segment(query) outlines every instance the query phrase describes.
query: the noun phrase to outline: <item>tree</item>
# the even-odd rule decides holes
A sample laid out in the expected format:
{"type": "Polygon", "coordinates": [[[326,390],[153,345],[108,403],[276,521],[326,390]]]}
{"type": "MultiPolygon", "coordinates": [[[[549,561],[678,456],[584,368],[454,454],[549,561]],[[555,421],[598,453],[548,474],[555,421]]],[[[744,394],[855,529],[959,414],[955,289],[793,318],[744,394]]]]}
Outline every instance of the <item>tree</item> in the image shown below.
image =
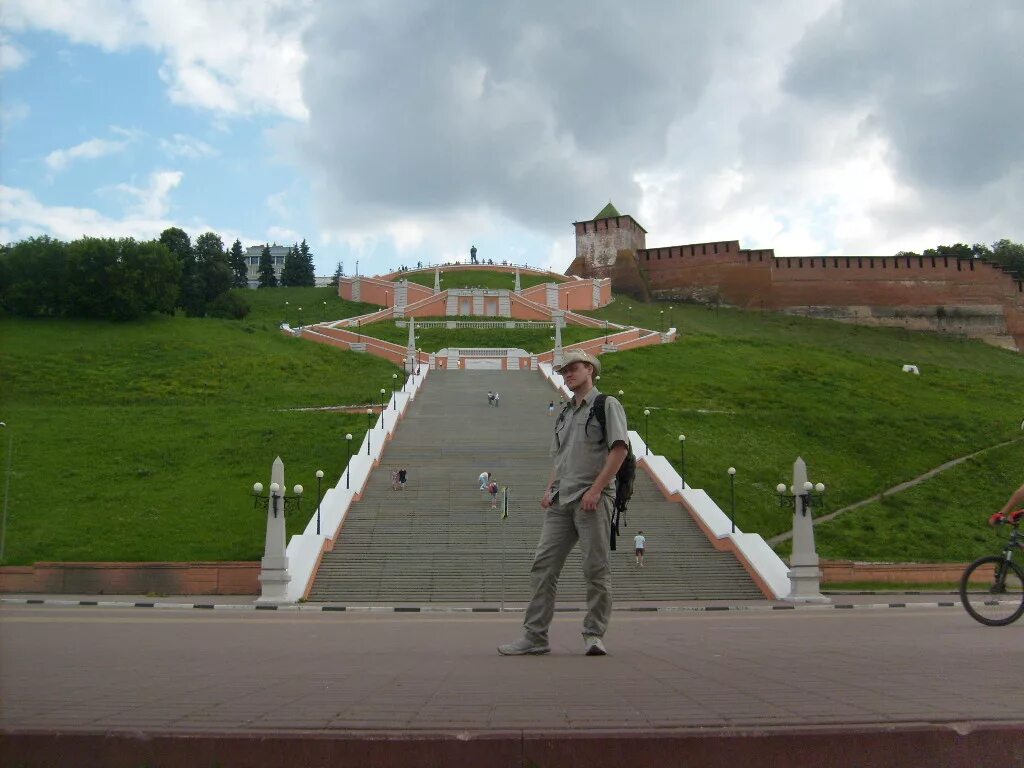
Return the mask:
{"type": "Polygon", "coordinates": [[[340,285],[340,280],[344,275],[343,263],[339,261],[336,268],[335,272],[331,280],[331,285],[336,288],[340,285]]]}
{"type": "Polygon", "coordinates": [[[197,238],[194,249],[202,285],[203,295],[203,314],[205,314],[205,305],[232,287],[234,278],[222,240],[215,232],[205,232],[197,238]]]}
{"type": "Polygon", "coordinates": [[[259,262],[259,278],[258,288],[277,287],[278,283],[274,268],[273,258],[271,254],[269,245],[264,245],[261,254],[259,262]]]}
{"type": "Polygon", "coordinates": [[[67,243],[45,236],[27,239],[3,248],[0,258],[0,302],[9,312],[24,316],[51,316],[63,314],[66,303],[66,275],[67,243]]]}
{"type": "Polygon", "coordinates": [[[282,269],[280,281],[282,286],[297,286],[303,284],[300,282],[302,272],[300,262],[298,243],[288,250],[285,258],[285,262],[282,269]]]}
{"type": "Polygon", "coordinates": [[[233,285],[237,288],[243,288],[248,287],[248,267],[247,258],[240,242],[237,238],[231,246],[229,258],[229,264],[233,272],[233,285]]]}
{"type": "Polygon", "coordinates": [[[304,238],[298,248],[299,260],[298,280],[297,285],[311,287],[315,287],[315,269],[311,253],[308,244],[304,238]]]}
{"type": "Polygon", "coordinates": [[[1024,279],[1024,244],[1013,242],[1007,239],[1002,239],[992,244],[992,259],[1005,268],[1012,271],[1019,277],[1024,279]]]}
{"type": "Polygon", "coordinates": [[[89,237],[85,237],[69,243],[67,257],[67,293],[66,314],[79,317],[109,318],[114,291],[112,287],[118,267],[118,249],[114,240],[89,237]]]}

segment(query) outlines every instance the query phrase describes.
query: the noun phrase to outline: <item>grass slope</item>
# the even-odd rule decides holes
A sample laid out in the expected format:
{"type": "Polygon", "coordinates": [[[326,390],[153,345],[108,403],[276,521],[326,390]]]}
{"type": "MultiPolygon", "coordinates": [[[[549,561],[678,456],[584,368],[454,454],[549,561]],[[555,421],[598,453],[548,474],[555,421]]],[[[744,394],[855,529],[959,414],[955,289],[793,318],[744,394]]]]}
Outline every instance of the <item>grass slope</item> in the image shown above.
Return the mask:
{"type": "MultiPolygon", "coordinates": [[[[291,534],[306,524],[319,468],[335,483],[345,459],[344,433],[362,440],[366,417],[285,409],[368,402],[397,369],[384,361],[284,336],[276,324],[318,304],[328,318],[350,316],[369,308],[339,300],[330,289],[274,289],[245,293],[254,310],[245,322],[159,317],[131,324],[5,319],[0,322],[0,419],[9,423],[14,442],[7,537],[7,564],[49,560],[154,560],[257,559],[262,551],[263,511],[253,509],[248,490],[256,479],[266,483],[274,455],[284,458],[289,486],[300,481],[310,493],[306,511],[289,519],[291,534]]],[[[773,486],[788,477],[796,454],[806,458],[813,478],[830,486],[824,512],[863,499],[953,458],[1017,436],[1024,413],[1024,356],[959,339],[733,310],[633,304],[621,299],[595,315],[657,328],[662,321],[683,329],[678,343],[604,356],[601,388],[608,393],[622,389],[631,426],[648,435],[653,449],[678,462],[680,432],[687,435],[687,479],[729,509],[728,466],[736,466],[737,519],[741,528],[771,536],[788,529],[791,514],[777,506],[773,486]],[[920,366],[920,378],[899,371],[905,361],[920,366]]],[[[905,560],[962,560],[996,549],[1000,539],[983,522],[1021,482],[1024,447],[1019,443],[984,455],[885,502],[858,510],[816,529],[823,557],[905,560]]],[[[505,330],[429,338],[423,330],[423,348],[456,344],[550,348],[542,330],[536,340],[509,339],[505,330]]],[[[405,331],[382,322],[381,336],[405,343],[405,331]]]]}
{"type": "MultiPolygon", "coordinates": [[[[807,461],[812,479],[829,486],[824,512],[863,499],[957,457],[1017,436],[1024,411],[1024,356],[966,340],[770,314],[674,306],[671,324],[682,328],[678,343],[604,357],[603,390],[622,390],[631,425],[643,434],[648,428],[651,448],[679,463],[679,434],[686,434],[687,481],[706,490],[729,512],[728,466],[736,466],[736,507],[739,527],[771,536],[789,529],[791,513],[778,507],[773,486],[791,478],[792,461],[799,455],[807,461]],[[901,363],[917,363],[922,376],[901,373],[901,363]],[[645,428],[643,408],[652,410],[645,428]]],[[[1021,462],[992,451],[969,465],[977,470],[960,476],[953,486],[944,474],[922,486],[920,494],[899,495],[900,510],[860,510],[818,528],[819,555],[830,557],[936,560],[960,559],[989,550],[991,539],[974,535],[969,546],[962,541],[964,530],[983,530],[986,514],[999,507],[1022,480],[1021,462]],[[936,533],[925,535],[926,520],[933,520],[936,533]]],[[[593,315],[656,327],[671,314],[666,305],[644,305],[621,300],[593,315]]]]}
{"type": "MultiPolygon", "coordinates": [[[[440,285],[441,290],[452,288],[466,288],[513,289],[515,281],[514,272],[500,272],[483,269],[475,270],[446,270],[441,268],[440,285]]],[[[526,289],[538,284],[559,281],[557,277],[524,273],[520,273],[520,289],[526,289]]],[[[405,274],[402,278],[432,288],[434,284],[434,271],[425,271],[405,274]]]]}
{"type": "MultiPolygon", "coordinates": [[[[306,511],[289,517],[289,533],[301,532],[315,503],[315,469],[325,470],[325,488],[339,479],[346,454],[344,433],[353,433],[356,448],[366,429],[366,416],[284,409],[368,402],[381,386],[390,388],[395,367],[381,359],[342,351],[279,334],[275,322],[260,321],[271,309],[253,312],[254,322],[159,317],[128,325],[77,321],[4,319],[1,323],[3,380],[0,418],[10,425],[13,449],[5,564],[23,564],[41,560],[254,560],[262,555],[265,510],[254,510],[249,491],[254,481],[268,482],[271,461],[279,454],[285,462],[287,484],[302,483],[308,492],[306,511]]],[[[275,299],[315,289],[281,289],[247,294],[273,293],[275,299]]],[[[330,297],[327,289],[297,297],[308,304],[311,297],[330,297]]]]}
{"type": "MultiPolygon", "coordinates": [[[[424,328],[416,326],[417,346],[427,353],[450,347],[497,347],[520,348],[532,353],[538,353],[550,350],[554,347],[554,331],[547,329],[466,329],[424,328]]],[[[408,343],[408,328],[398,328],[393,321],[383,321],[360,327],[360,332],[373,337],[404,345],[408,343]]],[[[562,344],[566,345],[604,336],[604,330],[577,326],[568,326],[562,330],[562,344]]],[[[481,320],[477,317],[457,317],[448,320],[481,320]]]]}

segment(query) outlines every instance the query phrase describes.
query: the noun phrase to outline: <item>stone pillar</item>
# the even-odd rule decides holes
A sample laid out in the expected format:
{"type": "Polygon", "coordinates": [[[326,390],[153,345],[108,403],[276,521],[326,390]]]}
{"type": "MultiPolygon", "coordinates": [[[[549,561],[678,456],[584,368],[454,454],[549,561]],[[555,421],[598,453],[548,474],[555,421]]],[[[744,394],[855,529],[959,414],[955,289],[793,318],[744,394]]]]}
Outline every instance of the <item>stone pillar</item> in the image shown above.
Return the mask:
{"type": "Polygon", "coordinates": [[[559,322],[560,318],[556,318],[555,327],[555,342],[553,362],[553,367],[556,368],[562,364],[563,360],[563,353],[561,337],[561,322],[559,322]]]}
{"type": "Polygon", "coordinates": [[[520,293],[521,289],[520,271],[517,267],[515,272],[514,293],[520,293]]]}
{"type": "Polygon", "coordinates": [[[415,328],[415,318],[409,317],[409,332],[406,357],[407,369],[410,374],[414,373],[416,368],[416,361],[415,328]]]}
{"type": "Polygon", "coordinates": [[[435,294],[440,293],[440,277],[439,268],[435,267],[434,283],[434,287],[433,289],[435,294]]]}
{"type": "Polygon", "coordinates": [[[276,494],[268,488],[268,505],[265,550],[261,563],[261,570],[258,578],[261,584],[261,593],[257,603],[287,603],[287,586],[291,578],[288,572],[288,560],[286,554],[285,504],[283,497],[286,493],[283,462],[278,456],[272,464],[271,484],[276,483],[278,487],[276,494]]]}
{"type": "Polygon", "coordinates": [[[812,514],[808,492],[803,488],[808,479],[806,464],[799,456],[794,463],[792,493],[796,496],[793,517],[793,530],[791,564],[789,575],[791,583],[791,593],[786,599],[795,602],[816,602],[827,603],[832,601],[820,593],[820,580],[819,559],[815,550],[812,514]]]}

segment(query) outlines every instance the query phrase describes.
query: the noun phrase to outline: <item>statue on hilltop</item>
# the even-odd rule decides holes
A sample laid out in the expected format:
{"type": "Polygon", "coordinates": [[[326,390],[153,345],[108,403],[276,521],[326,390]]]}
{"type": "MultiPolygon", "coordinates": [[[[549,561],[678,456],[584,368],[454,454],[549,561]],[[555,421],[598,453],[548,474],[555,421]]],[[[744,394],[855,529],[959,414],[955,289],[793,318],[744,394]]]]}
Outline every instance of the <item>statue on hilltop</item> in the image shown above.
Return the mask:
{"type": "Polygon", "coordinates": [[[470,251],[470,264],[478,264],[477,255],[477,249],[475,245],[472,245],[470,251]]]}

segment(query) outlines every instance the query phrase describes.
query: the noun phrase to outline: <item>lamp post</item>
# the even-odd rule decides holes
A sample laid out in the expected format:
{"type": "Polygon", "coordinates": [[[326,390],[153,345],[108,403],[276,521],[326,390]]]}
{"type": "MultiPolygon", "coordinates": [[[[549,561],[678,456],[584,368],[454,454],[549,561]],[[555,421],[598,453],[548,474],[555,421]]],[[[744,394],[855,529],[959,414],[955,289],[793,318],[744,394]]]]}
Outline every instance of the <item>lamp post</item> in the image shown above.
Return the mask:
{"type": "Polygon", "coordinates": [[[373,409],[369,406],[366,410],[367,418],[367,431],[366,435],[367,439],[367,455],[370,455],[371,427],[371,422],[373,409]]]}
{"type": "Polygon", "coordinates": [[[685,435],[681,434],[678,436],[680,447],[680,454],[681,458],[680,465],[680,475],[684,489],[686,485],[685,480],[685,435]]]}
{"type": "Polygon", "coordinates": [[[659,319],[660,330],[663,334],[665,330],[664,325],[664,310],[659,310],[659,319]]]}
{"type": "Polygon", "coordinates": [[[322,322],[326,322],[327,312],[327,302],[325,299],[322,303],[323,308],[322,315],[322,322]]]}
{"type": "Polygon", "coordinates": [[[7,449],[2,516],[2,524],[0,524],[0,563],[4,562],[5,550],[6,526],[8,511],[9,488],[11,472],[13,449],[13,432],[6,422],[0,422],[0,428],[4,428],[8,434],[7,449]]]}
{"type": "Polygon", "coordinates": [[[286,488],[273,481],[269,487],[269,496],[263,496],[264,486],[259,482],[255,482],[252,488],[254,500],[254,507],[259,508],[262,502],[271,501],[273,517],[277,518],[279,513],[285,514],[291,505],[296,510],[301,510],[301,497],[304,490],[302,485],[294,485],[292,497],[286,495],[286,488]]]}
{"type": "Polygon", "coordinates": [[[284,321],[286,325],[289,324],[289,301],[286,300],[284,304],[285,304],[285,308],[284,313],[285,316],[284,321]]]}
{"type": "Polygon", "coordinates": [[[396,393],[398,374],[393,372],[392,377],[392,405],[395,410],[397,409],[397,403],[395,399],[395,391],[396,393]]]}
{"type": "Polygon", "coordinates": [[[609,342],[608,337],[608,321],[606,318],[604,321],[605,338],[605,342],[606,346],[609,342]]]}
{"type": "Polygon", "coordinates": [[[644,409],[643,414],[645,418],[645,455],[649,455],[649,435],[648,420],[650,413],[650,409],[644,409]]]}
{"type": "Polygon", "coordinates": [[[619,389],[617,393],[620,404],[623,402],[624,392],[622,389],[619,389]]]}
{"type": "Polygon", "coordinates": [[[627,306],[627,325],[631,325],[631,314],[632,306],[627,306]]]}
{"type": "Polygon", "coordinates": [[[384,388],[379,389],[381,400],[381,410],[382,416],[386,408],[385,399],[386,389],[384,388]]]}
{"type": "Polygon", "coordinates": [[[321,503],[322,499],[321,490],[321,482],[324,475],[323,471],[318,469],[315,474],[317,481],[318,504],[317,505],[317,523],[316,532],[319,536],[321,532],[321,503]]]}
{"type": "Polygon", "coordinates": [[[346,490],[350,490],[350,478],[351,450],[351,442],[354,436],[350,433],[346,433],[345,438],[347,449],[346,472],[346,490]]]}
{"type": "Polygon", "coordinates": [[[821,502],[826,486],[821,482],[814,484],[806,480],[799,491],[793,486],[789,486],[790,494],[785,493],[787,489],[784,483],[777,484],[776,489],[779,496],[779,504],[783,507],[791,507],[805,516],[810,513],[812,502],[821,502]]]}
{"type": "Polygon", "coordinates": [[[388,292],[386,289],[384,292],[385,301],[384,304],[385,308],[389,306],[388,301],[388,292]]]}
{"type": "Polygon", "coordinates": [[[730,479],[731,514],[730,516],[731,522],[731,532],[735,533],[736,528],[735,523],[735,481],[736,469],[733,467],[729,467],[728,472],[730,479]]]}
{"type": "Polygon", "coordinates": [[[300,328],[301,328],[303,324],[302,321],[302,308],[300,305],[298,308],[298,324],[300,328]]]}
{"type": "Polygon", "coordinates": [[[669,328],[673,327],[673,306],[670,305],[669,310],[669,328]]]}

